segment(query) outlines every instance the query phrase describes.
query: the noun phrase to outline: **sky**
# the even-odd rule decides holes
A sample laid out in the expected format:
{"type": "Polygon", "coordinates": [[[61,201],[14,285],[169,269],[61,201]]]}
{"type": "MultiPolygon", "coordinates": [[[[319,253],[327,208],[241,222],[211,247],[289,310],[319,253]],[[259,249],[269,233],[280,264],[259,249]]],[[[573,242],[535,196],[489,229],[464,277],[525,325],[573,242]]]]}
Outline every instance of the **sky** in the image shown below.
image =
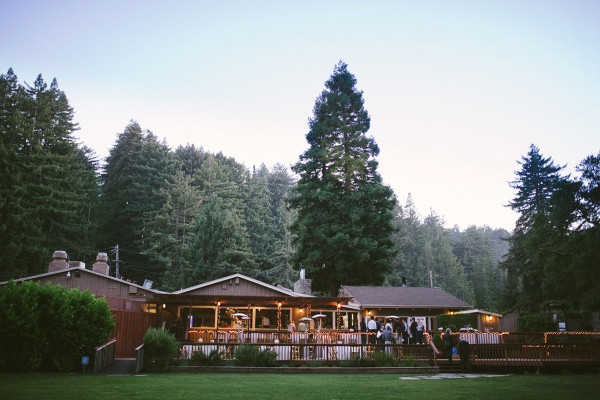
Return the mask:
{"type": "Polygon", "coordinates": [[[0,0],[0,74],[12,67],[20,82],[32,83],[40,73],[48,83],[55,77],[74,109],[78,140],[103,159],[131,119],[166,141],[171,148],[189,144],[233,157],[250,169],[263,163],[271,168],[276,162],[291,167],[308,147],[305,137],[314,103],[340,59],[355,76],[372,120],[368,134],[380,145],[379,172],[403,205],[409,193],[422,219],[433,210],[450,227],[457,225],[462,230],[473,225],[512,230],[518,215],[505,206],[516,193],[508,186],[521,166],[517,163],[533,144],[572,174],[577,163],[600,150],[600,0],[414,1],[140,1],[60,1],[0,0]]]}

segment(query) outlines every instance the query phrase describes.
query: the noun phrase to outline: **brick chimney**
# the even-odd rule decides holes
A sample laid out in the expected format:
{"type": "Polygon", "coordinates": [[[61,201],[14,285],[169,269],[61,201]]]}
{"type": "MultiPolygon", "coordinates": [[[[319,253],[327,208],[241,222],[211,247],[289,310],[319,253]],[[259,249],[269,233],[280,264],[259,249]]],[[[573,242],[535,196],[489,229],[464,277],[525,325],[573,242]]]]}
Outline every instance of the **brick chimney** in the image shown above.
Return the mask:
{"type": "Polygon", "coordinates": [[[70,268],[67,262],[67,253],[64,251],[55,250],[53,254],[53,259],[48,265],[48,272],[53,272],[63,270],[70,268]]]}
{"type": "Polygon", "coordinates": [[[305,295],[311,295],[312,293],[312,280],[310,279],[305,279],[305,269],[301,267],[300,274],[300,279],[294,283],[294,292],[305,295]]]}
{"type": "Polygon", "coordinates": [[[107,263],[108,259],[107,253],[105,253],[99,252],[94,263],[92,267],[92,271],[106,275],[108,275],[109,271],[109,267],[107,263]]]}

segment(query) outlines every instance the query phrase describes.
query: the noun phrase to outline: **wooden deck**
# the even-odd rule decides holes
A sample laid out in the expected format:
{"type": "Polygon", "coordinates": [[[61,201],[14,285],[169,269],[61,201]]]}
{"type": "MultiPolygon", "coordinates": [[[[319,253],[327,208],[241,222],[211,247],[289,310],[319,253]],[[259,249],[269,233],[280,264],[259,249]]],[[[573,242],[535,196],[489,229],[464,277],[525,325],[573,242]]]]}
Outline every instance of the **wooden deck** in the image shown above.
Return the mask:
{"type": "MultiPolygon", "coordinates": [[[[417,345],[396,344],[390,345],[375,345],[369,343],[370,336],[362,333],[318,332],[301,333],[275,332],[250,332],[243,334],[230,331],[228,332],[195,332],[196,342],[183,342],[180,347],[180,359],[191,359],[194,351],[201,351],[208,354],[215,349],[224,353],[224,360],[230,360],[234,358],[236,348],[242,344],[256,346],[263,350],[270,349],[277,353],[277,360],[283,363],[318,361],[328,364],[335,365],[345,360],[350,360],[356,357],[373,358],[376,352],[386,352],[391,354],[401,362],[407,359],[420,365],[437,366],[444,363],[445,356],[431,344],[417,345]]],[[[600,334],[594,333],[563,334],[551,332],[535,334],[515,334],[501,333],[489,334],[479,333],[457,334],[457,339],[470,341],[470,362],[473,367],[575,367],[600,366],[600,334]]],[[[453,359],[460,365],[456,354],[453,359]]]]}

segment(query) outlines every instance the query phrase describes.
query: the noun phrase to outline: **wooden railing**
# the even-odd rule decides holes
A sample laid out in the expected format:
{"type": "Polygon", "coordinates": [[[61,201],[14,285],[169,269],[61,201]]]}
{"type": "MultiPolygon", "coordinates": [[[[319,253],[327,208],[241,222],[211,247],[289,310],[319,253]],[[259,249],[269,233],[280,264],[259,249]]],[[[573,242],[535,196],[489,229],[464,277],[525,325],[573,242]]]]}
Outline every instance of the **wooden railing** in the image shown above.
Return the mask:
{"type": "Polygon", "coordinates": [[[195,329],[189,331],[188,337],[188,341],[198,343],[218,343],[231,342],[254,343],[297,343],[304,340],[317,340],[322,343],[358,344],[366,342],[369,335],[374,335],[374,333],[358,333],[352,332],[322,331],[312,330],[308,332],[292,332],[272,330],[267,330],[244,332],[233,330],[201,330],[195,329]]]}
{"type": "Polygon", "coordinates": [[[480,344],[471,346],[471,361],[473,365],[498,366],[571,366],[600,365],[600,346],[593,344],[550,345],[546,344],[539,345],[533,344],[507,344],[493,345],[480,344]]]}
{"type": "Polygon", "coordinates": [[[115,338],[110,341],[100,346],[95,349],[94,362],[94,371],[95,373],[101,370],[105,367],[110,364],[114,361],[116,338],[115,338]]]}
{"type": "Polygon", "coordinates": [[[295,361],[299,362],[318,361],[326,363],[334,363],[355,358],[373,358],[376,352],[387,352],[400,361],[409,357],[413,363],[434,365],[434,357],[432,349],[427,345],[384,345],[378,344],[372,345],[350,344],[325,344],[308,342],[293,344],[294,343],[244,344],[237,342],[229,343],[202,343],[198,344],[184,343],[180,344],[180,359],[192,359],[194,352],[202,352],[208,355],[213,349],[223,353],[223,360],[234,360],[236,348],[242,345],[255,346],[262,350],[269,349],[277,353],[277,360],[283,362],[295,361]]]}
{"type": "Polygon", "coordinates": [[[519,333],[497,332],[486,333],[478,332],[468,333],[461,332],[453,334],[460,339],[459,340],[463,339],[467,341],[471,344],[507,344],[530,345],[550,345],[591,344],[600,345],[600,333],[596,332],[535,332],[519,333]]]}
{"type": "Polygon", "coordinates": [[[144,344],[142,344],[135,349],[136,355],[135,373],[137,374],[142,371],[144,363],[144,354],[145,356],[144,344]]]}
{"type": "MultiPolygon", "coordinates": [[[[189,331],[188,338],[188,342],[201,343],[229,343],[233,342],[250,343],[299,343],[309,341],[321,344],[370,344],[375,341],[375,333],[351,332],[344,332],[327,330],[319,332],[318,330],[312,330],[308,332],[300,332],[296,331],[292,332],[272,330],[267,330],[244,332],[233,330],[201,330],[195,329],[189,331]]],[[[429,344],[429,335],[424,333],[424,344],[429,344]]]]}

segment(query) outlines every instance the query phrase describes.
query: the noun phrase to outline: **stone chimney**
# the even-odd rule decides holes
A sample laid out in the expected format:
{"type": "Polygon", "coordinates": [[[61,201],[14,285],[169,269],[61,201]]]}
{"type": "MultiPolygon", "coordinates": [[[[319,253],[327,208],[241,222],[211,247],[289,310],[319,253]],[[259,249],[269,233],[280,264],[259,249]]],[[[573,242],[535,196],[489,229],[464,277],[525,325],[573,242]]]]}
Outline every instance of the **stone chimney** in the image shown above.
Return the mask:
{"type": "Polygon", "coordinates": [[[107,263],[108,259],[107,253],[101,253],[103,252],[97,254],[96,261],[93,265],[92,267],[92,271],[106,275],[108,275],[109,271],[109,267],[107,263]]]}
{"type": "Polygon", "coordinates": [[[55,250],[53,254],[53,260],[49,263],[48,268],[48,272],[53,272],[61,270],[65,270],[69,268],[67,260],[67,253],[64,251],[55,250]]]}
{"type": "Polygon", "coordinates": [[[305,270],[303,267],[300,271],[300,279],[296,282],[294,284],[294,292],[305,295],[311,295],[312,293],[312,280],[310,279],[305,279],[305,270]]]}

